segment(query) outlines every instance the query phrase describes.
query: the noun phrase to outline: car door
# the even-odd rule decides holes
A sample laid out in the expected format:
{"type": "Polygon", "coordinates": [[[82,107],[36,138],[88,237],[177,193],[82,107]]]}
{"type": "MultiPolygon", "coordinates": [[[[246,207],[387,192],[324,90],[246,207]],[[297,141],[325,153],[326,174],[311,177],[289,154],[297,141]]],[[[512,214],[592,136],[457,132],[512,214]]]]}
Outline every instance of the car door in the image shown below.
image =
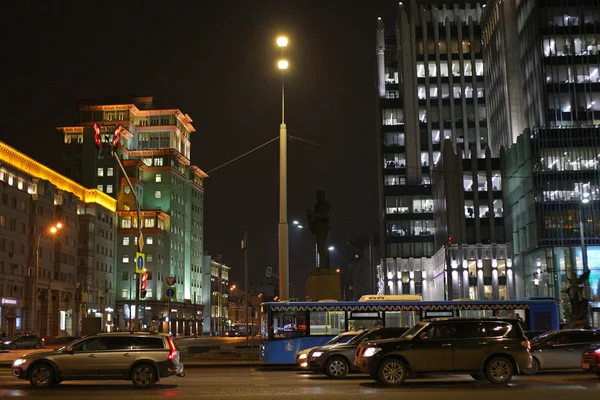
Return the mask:
{"type": "Polygon", "coordinates": [[[556,368],[565,369],[577,369],[581,367],[581,357],[582,351],[595,341],[595,333],[591,331],[582,330],[580,331],[570,331],[565,333],[564,343],[560,344],[560,357],[557,357],[557,362],[558,364],[556,368]]]}
{"type": "Polygon", "coordinates": [[[483,361],[489,352],[491,342],[494,340],[486,335],[487,330],[484,322],[474,321],[454,322],[454,337],[452,341],[454,370],[464,372],[471,372],[480,370],[483,361]]]}
{"type": "Polygon", "coordinates": [[[105,377],[120,377],[125,375],[129,370],[135,359],[135,352],[133,349],[133,338],[129,336],[109,336],[105,338],[106,344],[106,350],[101,353],[97,354],[101,367],[101,374],[105,377]]]}
{"type": "Polygon", "coordinates": [[[62,375],[66,377],[80,379],[97,377],[101,376],[102,365],[100,364],[106,359],[100,356],[106,349],[106,343],[104,337],[93,337],[77,343],[73,346],[71,353],[65,353],[60,357],[55,358],[62,375]]]}
{"type": "Polygon", "coordinates": [[[411,348],[408,350],[411,367],[414,372],[436,372],[451,371],[453,368],[453,350],[452,346],[453,328],[452,323],[446,322],[437,322],[429,325],[417,336],[411,340],[411,348]]]}

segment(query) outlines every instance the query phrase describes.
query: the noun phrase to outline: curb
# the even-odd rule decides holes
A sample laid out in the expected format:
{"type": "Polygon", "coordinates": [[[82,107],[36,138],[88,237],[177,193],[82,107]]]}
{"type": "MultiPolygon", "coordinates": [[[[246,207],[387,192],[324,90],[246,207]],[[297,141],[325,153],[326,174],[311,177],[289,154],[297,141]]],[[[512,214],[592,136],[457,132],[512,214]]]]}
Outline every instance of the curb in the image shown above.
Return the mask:
{"type": "MultiPolygon", "coordinates": [[[[249,368],[254,367],[267,369],[271,370],[276,369],[280,371],[286,371],[301,370],[292,364],[274,364],[252,363],[240,363],[236,364],[220,363],[211,363],[201,364],[197,363],[191,364],[187,364],[183,361],[184,369],[197,369],[220,368],[249,368]]],[[[12,363],[0,363],[0,368],[12,368],[12,363]]]]}

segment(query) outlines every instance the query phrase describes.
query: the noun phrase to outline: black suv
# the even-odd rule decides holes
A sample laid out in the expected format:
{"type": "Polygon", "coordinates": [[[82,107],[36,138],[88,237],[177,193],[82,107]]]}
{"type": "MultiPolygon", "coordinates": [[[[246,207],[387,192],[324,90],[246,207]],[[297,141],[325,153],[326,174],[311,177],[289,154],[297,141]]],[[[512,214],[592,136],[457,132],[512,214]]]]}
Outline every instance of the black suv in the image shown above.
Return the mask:
{"type": "Polygon", "coordinates": [[[362,332],[356,336],[347,343],[330,346],[323,346],[314,348],[310,353],[308,357],[308,368],[317,373],[324,373],[331,378],[344,378],[353,366],[356,349],[360,343],[382,339],[397,338],[401,337],[409,328],[401,328],[389,327],[387,328],[376,328],[362,332]]]}
{"type": "Polygon", "coordinates": [[[525,336],[518,320],[497,318],[443,318],[420,322],[398,339],[361,343],[356,352],[355,367],[382,383],[388,385],[398,385],[403,383],[409,374],[428,373],[467,373],[477,380],[483,376],[493,383],[506,383],[523,369],[531,368],[532,360],[529,341],[525,336]]]}

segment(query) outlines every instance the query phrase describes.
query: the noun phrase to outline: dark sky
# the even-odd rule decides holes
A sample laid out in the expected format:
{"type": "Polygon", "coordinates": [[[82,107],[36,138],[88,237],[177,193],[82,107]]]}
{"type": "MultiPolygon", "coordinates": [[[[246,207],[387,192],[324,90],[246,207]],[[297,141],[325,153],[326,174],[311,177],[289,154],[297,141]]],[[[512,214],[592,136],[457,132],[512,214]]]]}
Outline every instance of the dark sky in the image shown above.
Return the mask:
{"type": "MultiPolygon", "coordinates": [[[[295,140],[289,142],[288,201],[289,218],[306,221],[306,206],[313,208],[317,188],[324,188],[333,208],[331,244],[341,246],[351,233],[375,233],[377,229],[377,198],[374,78],[375,30],[377,15],[393,16],[397,2],[360,0],[233,1],[28,1],[2,2],[3,28],[1,52],[4,86],[0,122],[0,139],[60,172],[61,136],[54,127],[74,124],[76,99],[123,95],[153,96],[159,108],[178,108],[192,117],[196,131],[192,138],[192,162],[207,172],[278,135],[280,119],[280,77],[275,67],[278,54],[274,40],[280,32],[289,35],[288,57],[292,66],[286,77],[286,120],[289,134],[320,144],[326,148],[295,140]]],[[[278,141],[214,172],[205,182],[205,250],[220,255],[232,268],[232,283],[243,285],[243,254],[239,246],[245,230],[249,231],[250,280],[255,283],[263,280],[266,265],[277,269],[278,179],[278,141]]],[[[308,231],[290,230],[290,280],[302,297],[308,272],[314,265],[314,248],[308,231]]]]}

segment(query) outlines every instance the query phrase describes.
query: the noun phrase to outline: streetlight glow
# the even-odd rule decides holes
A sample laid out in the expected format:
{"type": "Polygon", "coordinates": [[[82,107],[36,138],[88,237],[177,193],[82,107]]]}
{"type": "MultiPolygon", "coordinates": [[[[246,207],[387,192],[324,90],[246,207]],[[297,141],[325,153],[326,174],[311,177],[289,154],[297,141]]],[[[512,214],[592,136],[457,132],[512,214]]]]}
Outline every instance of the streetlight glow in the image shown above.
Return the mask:
{"type": "Polygon", "coordinates": [[[341,271],[338,267],[336,270],[337,273],[340,273],[341,271]]]}
{"type": "Polygon", "coordinates": [[[335,250],[335,247],[334,246],[330,246],[329,245],[328,250],[331,251],[335,250]]]}
{"type": "Polygon", "coordinates": [[[284,36],[281,36],[277,38],[276,42],[278,47],[287,47],[288,43],[288,38],[284,36]]]}
{"type": "Polygon", "coordinates": [[[298,230],[299,229],[302,229],[303,227],[303,225],[297,225],[298,230]]]}
{"type": "Polygon", "coordinates": [[[294,225],[299,225],[299,221],[295,220],[293,222],[294,225]]]}
{"type": "Polygon", "coordinates": [[[287,70],[289,65],[289,63],[287,60],[283,59],[282,59],[277,62],[278,69],[283,70],[287,70]]]}
{"type": "Polygon", "coordinates": [[[55,233],[57,232],[57,228],[53,226],[53,227],[50,228],[50,233],[54,234],[55,233]]]}
{"type": "Polygon", "coordinates": [[[62,223],[59,222],[55,225],[57,229],[61,229],[62,227],[62,223]]]}

